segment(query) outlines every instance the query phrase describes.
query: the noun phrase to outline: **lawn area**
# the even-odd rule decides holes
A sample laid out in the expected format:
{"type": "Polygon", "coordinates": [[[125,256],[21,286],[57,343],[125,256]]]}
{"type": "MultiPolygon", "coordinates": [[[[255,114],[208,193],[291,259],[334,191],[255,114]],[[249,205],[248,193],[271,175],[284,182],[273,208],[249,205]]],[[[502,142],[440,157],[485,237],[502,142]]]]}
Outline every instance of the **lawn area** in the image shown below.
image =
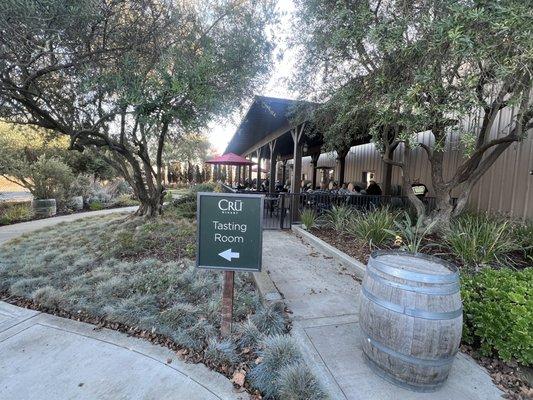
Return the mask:
{"type": "Polygon", "coordinates": [[[295,399],[323,399],[324,394],[309,369],[304,365],[298,347],[288,334],[288,322],[282,304],[262,305],[250,273],[235,274],[234,333],[231,338],[219,338],[222,273],[213,271],[195,269],[194,264],[196,229],[194,219],[181,217],[183,211],[169,206],[162,217],[150,220],[115,214],[88,218],[69,223],[64,223],[17,238],[0,248],[0,299],[12,303],[122,331],[147,339],[175,350],[179,356],[193,362],[201,362],[231,378],[252,393],[266,393],[274,399],[286,392],[295,399]],[[301,385],[288,384],[297,380],[301,385]]]}

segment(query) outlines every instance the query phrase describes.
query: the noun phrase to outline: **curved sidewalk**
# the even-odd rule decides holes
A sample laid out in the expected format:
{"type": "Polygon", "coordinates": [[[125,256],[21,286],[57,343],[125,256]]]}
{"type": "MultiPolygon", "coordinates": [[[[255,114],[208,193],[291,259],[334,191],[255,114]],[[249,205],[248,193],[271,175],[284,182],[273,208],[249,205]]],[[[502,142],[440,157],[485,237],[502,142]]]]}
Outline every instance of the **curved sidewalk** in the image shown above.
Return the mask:
{"type": "MultiPolygon", "coordinates": [[[[22,308],[0,301],[0,397],[13,400],[107,399],[112,400],[148,399],[159,400],[169,399],[178,400],[234,400],[249,399],[247,392],[239,393],[227,378],[209,369],[205,365],[185,363],[171,350],[109,329],[99,329],[92,325],[22,308]]],[[[94,216],[120,212],[133,212],[137,207],[116,209],[74,214],[0,227],[0,244],[23,234],[63,222],[94,216]]]]}

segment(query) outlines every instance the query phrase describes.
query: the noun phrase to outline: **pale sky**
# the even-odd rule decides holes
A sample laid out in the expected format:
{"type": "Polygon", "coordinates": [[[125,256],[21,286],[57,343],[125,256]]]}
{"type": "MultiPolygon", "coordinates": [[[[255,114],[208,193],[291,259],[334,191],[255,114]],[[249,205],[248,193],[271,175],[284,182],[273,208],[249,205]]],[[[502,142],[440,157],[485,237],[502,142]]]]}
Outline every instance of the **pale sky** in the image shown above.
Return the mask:
{"type": "MultiPolygon", "coordinates": [[[[281,16],[279,26],[275,28],[279,37],[277,41],[277,47],[274,51],[275,56],[281,52],[284,56],[279,60],[275,57],[275,61],[271,76],[264,88],[259,90],[256,94],[267,96],[287,98],[296,98],[295,94],[288,90],[285,80],[290,77],[295,62],[295,58],[294,54],[286,49],[287,38],[290,33],[290,27],[291,15],[295,9],[292,0],[279,0],[278,5],[280,11],[285,14],[281,16]]],[[[218,121],[213,123],[206,132],[206,134],[213,148],[218,154],[222,154],[235,131],[249,104],[244,104],[241,111],[237,112],[232,118],[222,122],[218,121]]]]}

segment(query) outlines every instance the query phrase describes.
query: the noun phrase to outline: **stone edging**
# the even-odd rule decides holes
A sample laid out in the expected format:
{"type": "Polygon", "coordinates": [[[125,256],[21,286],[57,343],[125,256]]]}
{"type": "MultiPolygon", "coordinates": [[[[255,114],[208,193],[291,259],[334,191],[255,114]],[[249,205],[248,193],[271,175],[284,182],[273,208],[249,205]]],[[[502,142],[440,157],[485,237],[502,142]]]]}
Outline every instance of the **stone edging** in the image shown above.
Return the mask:
{"type": "Polygon", "coordinates": [[[339,262],[352,270],[358,278],[362,280],[366,269],[365,265],[352,257],[332,246],[306,230],[294,224],[291,229],[299,236],[304,239],[310,244],[316,247],[339,262]]]}

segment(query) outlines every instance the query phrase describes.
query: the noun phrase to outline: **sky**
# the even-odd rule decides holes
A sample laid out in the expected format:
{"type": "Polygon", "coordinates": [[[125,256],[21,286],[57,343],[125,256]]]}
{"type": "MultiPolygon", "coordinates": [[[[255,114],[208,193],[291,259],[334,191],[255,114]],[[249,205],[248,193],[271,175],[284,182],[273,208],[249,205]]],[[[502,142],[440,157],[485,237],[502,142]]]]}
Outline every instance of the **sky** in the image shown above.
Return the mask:
{"type": "MultiPolygon", "coordinates": [[[[286,48],[287,38],[290,34],[291,16],[294,10],[294,5],[292,0],[279,0],[278,7],[282,14],[279,25],[276,28],[279,39],[277,42],[277,47],[274,51],[275,56],[280,51],[284,56],[280,59],[275,61],[269,81],[255,94],[266,96],[288,98],[296,98],[295,94],[288,90],[285,80],[290,77],[296,60],[294,53],[286,48]]],[[[206,132],[215,153],[222,154],[233,135],[240,121],[247,109],[248,104],[244,104],[241,110],[230,118],[223,122],[217,121],[210,125],[206,132]]]]}

